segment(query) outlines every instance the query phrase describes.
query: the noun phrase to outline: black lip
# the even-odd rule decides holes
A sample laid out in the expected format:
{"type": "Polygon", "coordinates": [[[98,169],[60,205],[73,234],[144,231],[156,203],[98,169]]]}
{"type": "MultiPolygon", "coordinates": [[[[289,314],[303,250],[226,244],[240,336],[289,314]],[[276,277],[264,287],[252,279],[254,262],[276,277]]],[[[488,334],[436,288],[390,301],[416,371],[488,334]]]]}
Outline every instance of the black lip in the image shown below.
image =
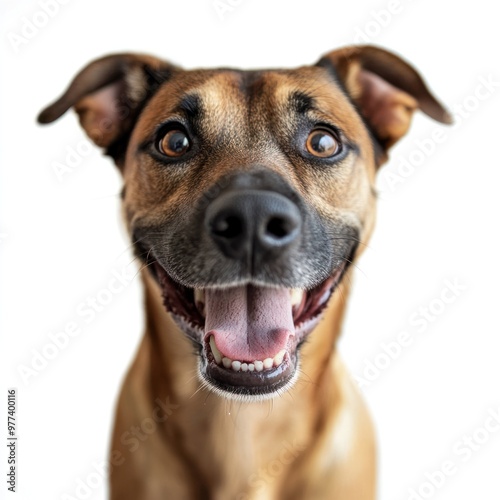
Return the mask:
{"type": "Polygon", "coordinates": [[[221,390],[237,396],[265,396],[278,392],[287,386],[293,379],[296,371],[298,360],[298,351],[292,354],[287,353],[283,361],[278,367],[260,372],[235,372],[220,366],[214,360],[209,347],[205,345],[205,356],[201,358],[200,372],[203,378],[210,384],[221,390]]]}
{"type": "MultiPolygon", "coordinates": [[[[151,251],[145,248],[139,243],[135,243],[137,256],[143,259],[158,284],[163,291],[165,307],[180,328],[194,344],[199,353],[199,372],[204,381],[217,392],[223,393],[230,397],[243,398],[247,397],[256,398],[270,397],[286,389],[292,382],[297,372],[300,348],[319,321],[328,301],[313,311],[313,317],[309,322],[307,327],[292,349],[288,349],[283,363],[277,367],[259,372],[236,372],[219,365],[215,362],[210,347],[200,334],[200,325],[204,320],[198,311],[196,307],[183,302],[187,309],[179,311],[174,308],[170,300],[173,295],[183,293],[183,289],[190,290],[174,282],[165,269],[156,259],[151,251]]],[[[353,242],[348,258],[343,258],[341,262],[333,271],[331,276],[323,284],[326,290],[331,286],[330,298],[338,287],[354,258],[358,246],[357,242],[353,242]]]]}

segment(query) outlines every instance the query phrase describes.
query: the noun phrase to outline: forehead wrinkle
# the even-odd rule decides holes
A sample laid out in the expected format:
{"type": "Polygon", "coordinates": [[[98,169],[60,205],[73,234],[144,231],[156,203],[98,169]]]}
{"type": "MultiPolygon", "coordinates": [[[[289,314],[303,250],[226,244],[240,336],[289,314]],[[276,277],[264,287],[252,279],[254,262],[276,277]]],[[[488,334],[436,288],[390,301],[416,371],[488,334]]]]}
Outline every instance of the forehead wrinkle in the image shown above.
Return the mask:
{"type": "Polygon", "coordinates": [[[243,129],[245,125],[246,109],[246,103],[238,87],[237,74],[230,72],[218,73],[202,84],[196,87],[194,90],[200,98],[203,107],[206,112],[206,117],[210,124],[220,129],[225,130],[235,127],[239,127],[243,129]]]}
{"type": "Polygon", "coordinates": [[[274,97],[277,105],[280,109],[292,111],[297,115],[302,115],[316,116],[321,119],[327,118],[346,132],[356,133],[362,126],[361,120],[354,117],[352,107],[340,90],[333,82],[322,75],[315,74],[308,77],[295,78],[285,74],[285,80],[275,87],[274,97]],[[302,107],[302,113],[298,112],[300,107],[302,107]]]}
{"type": "Polygon", "coordinates": [[[154,129],[157,124],[169,118],[173,115],[186,116],[190,119],[198,111],[204,111],[204,106],[210,106],[210,111],[219,120],[228,114],[236,114],[236,107],[230,103],[235,99],[229,100],[234,93],[230,90],[236,86],[226,74],[230,72],[221,73],[215,70],[193,70],[191,71],[184,71],[164,84],[146,106],[139,118],[142,123],[142,128],[146,130],[154,129]],[[225,80],[218,85],[217,79],[225,80]],[[224,114],[224,109],[228,109],[228,113],[224,114]]]}

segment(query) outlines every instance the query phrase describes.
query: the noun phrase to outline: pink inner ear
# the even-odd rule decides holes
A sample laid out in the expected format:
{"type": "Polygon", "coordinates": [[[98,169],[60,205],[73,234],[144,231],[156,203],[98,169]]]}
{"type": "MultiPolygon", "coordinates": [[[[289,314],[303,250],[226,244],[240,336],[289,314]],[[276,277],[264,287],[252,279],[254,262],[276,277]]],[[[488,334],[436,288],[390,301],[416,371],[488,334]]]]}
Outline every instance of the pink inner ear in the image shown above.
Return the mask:
{"type": "Polygon", "coordinates": [[[412,96],[401,90],[395,87],[372,72],[365,70],[361,70],[359,76],[359,81],[361,88],[360,104],[362,112],[380,139],[384,141],[384,145],[388,147],[398,140],[408,130],[413,112],[418,108],[418,103],[412,96]]]}
{"type": "Polygon", "coordinates": [[[85,97],[75,105],[75,109],[79,116],[81,124],[90,138],[100,146],[107,146],[116,138],[119,132],[120,118],[118,95],[120,83],[113,83],[85,97]]]}

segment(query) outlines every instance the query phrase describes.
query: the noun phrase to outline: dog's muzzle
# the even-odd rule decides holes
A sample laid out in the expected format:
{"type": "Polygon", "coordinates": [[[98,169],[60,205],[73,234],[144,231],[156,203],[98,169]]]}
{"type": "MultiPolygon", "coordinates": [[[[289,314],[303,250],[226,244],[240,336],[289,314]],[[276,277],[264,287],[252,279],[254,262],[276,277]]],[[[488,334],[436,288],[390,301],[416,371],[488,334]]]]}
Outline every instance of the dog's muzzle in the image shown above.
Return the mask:
{"type": "Polygon", "coordinates": [[[169,227],[149,229],[138,235],[148,260],[162,289],[165,306],[181,328],[200,348],[200,375],[211,388],[230,397],[270,397],[290,387],[297,376],[298,350],[309,332],[316,326],[331,295],[341,279],[353,255],[356,240],[349,231],[344,237],[328,238],[333,232],[280,177],[268,173],[235,175],[208,191],[194,207],[192,214],[179,214],[169,227]]]}

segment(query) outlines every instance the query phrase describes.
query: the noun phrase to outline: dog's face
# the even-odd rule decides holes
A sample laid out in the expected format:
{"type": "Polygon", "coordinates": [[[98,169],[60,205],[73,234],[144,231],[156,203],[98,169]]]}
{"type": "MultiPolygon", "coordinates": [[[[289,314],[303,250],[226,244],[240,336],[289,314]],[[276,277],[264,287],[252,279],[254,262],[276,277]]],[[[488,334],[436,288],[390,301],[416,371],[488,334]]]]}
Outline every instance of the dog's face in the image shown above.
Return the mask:
{"type": "Polygon", "coordinates": [[[148,56],[118,55],[98,60],[82,70],[64,96],[41,114],[40,121],[51,122],[73,105],[87,133],[114,158],[124,177],[123,201],[125,218],[138,256],[147,264],[163,294],[165,308],[199,349],[199,373],[211,388],[230,396],[271,396],[289,387],[296,378],[300,346],[318,322],[330,298],[369,237],[374,223],[375,201],[374,181],[377,169],[386,158],[387,149],[404,134],[417,107],[444,123],[450,118],[430,94],[416,72],[396,56],[371,46],[333,51],[314,66],[288,70],[239,71],[230,69],[185,71],[148,56]]]}

